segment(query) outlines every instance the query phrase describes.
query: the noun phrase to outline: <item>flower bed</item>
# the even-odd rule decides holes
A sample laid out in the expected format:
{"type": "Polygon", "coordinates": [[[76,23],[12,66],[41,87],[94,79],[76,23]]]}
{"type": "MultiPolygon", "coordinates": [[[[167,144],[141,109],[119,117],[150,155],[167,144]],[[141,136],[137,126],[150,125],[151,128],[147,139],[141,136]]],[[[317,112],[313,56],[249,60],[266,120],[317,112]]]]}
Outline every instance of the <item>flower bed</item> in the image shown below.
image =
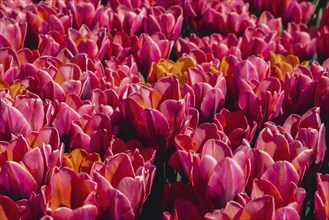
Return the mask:
{"type": "Polygon", "coordinates": [[[215,0],[211,1],[185,0],[160,1],[136,0],[127,1],[115,0],[46,0],[42,1],[4,0],[0,2],[0,219],[7,219],[215,219],[329,219],[329,162],[328,158],[329,128],[329,4],[324,1],[215,0]]]}

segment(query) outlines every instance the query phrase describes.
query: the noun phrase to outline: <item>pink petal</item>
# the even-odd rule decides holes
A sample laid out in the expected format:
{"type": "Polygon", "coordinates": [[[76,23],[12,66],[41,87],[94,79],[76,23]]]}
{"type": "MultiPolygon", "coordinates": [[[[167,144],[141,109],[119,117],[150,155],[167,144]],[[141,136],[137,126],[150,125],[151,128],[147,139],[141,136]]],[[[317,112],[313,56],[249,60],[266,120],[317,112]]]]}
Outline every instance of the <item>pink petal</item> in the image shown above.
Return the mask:
{"type": "Polygon", "coordinates": [[[2,169],[0,172],[0,193],[3,195],[7,195],[18,200],[21,199],[28,198],[28,197],[31,193],[37,189],[37,185],[36,182],[31,174],[22,166],[16,162],[12,161],[7,161],[2,165],[2,169]]]}
{"type": "Polygon", "coordinates": [[[226,205],[227,202],[233,199],[236,195],[244,190],[244,174],[241,168],[232,158],[226,157],[218,163],[215,169],[209,179],[207,191],[215,207],[222,208],[226,205]]]}

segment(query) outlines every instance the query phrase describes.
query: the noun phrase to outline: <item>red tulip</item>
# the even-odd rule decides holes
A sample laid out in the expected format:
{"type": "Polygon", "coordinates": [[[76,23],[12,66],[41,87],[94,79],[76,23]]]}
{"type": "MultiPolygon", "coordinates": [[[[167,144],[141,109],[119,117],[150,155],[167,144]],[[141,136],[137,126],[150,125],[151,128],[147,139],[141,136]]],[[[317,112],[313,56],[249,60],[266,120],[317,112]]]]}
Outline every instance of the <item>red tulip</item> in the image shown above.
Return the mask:
{"type": "Polygon", "coordinates": [[[219,130],[224,132],[228,137],[230,140],[232,147],[233,151],[234,150],[239,146],[242,144],[242,139],[251,140],[254,134],[255,130],[256,127],[250,128],[247,119],[240,110],[232,112],[231,112],[224,108],[218,113],[214,116],[214,123],[217,125],[219,130]]]}
{"type": "Polygon", "coordinates": [[[1,218],[6,219],[18,219],[22,216],[20,216],[19,207],[15,202],[8,197],[6,196],[2,196],[1,194],[0,199],[0,214],[1,218]]]}

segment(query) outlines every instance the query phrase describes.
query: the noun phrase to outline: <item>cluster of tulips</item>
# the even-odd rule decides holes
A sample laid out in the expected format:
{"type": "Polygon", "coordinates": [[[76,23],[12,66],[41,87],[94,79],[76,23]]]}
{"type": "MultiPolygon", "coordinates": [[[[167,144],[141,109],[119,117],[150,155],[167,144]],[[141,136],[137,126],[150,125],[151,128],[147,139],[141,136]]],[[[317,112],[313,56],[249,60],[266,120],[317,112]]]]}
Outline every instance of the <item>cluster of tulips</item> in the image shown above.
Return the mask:
{"type": "Polygon", "coordinates": [[[214,0],[210,1],[188,0],[46,0],[42,1],[2,0],[0,4],[0,219],[145,219],[149,218],[178,219],[293,219],[308,218],[329,219],[329,163],[328,156],[329,132],[329,4],[299,0],[214,0]]]}

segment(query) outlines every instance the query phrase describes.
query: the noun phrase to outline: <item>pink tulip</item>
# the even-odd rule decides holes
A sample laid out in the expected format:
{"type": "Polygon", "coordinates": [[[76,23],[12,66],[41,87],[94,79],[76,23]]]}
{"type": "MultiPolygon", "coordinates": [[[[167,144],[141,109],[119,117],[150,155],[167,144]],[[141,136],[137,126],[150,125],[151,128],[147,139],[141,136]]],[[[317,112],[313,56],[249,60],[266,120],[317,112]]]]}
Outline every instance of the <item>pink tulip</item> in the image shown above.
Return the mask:
{"type": "Polygon", "coordinates": [[[141,81],[141,75],[133,58],[134,57],[130,56],[121,61],[118,60],[113,57],[109,60],[105,60],[105,77],[103,78],[106,82],[106,87],[109,88],[114,89],[117,93],[120,98],[126,93],[127,89],[130,84],[137,83],[141,81]]]}
{"type": "Polygon", "coordinates": [[[285,104],[288,109],[286,110],[289,112],[297,113],[301,114],[314,106],[313,98],[315,90],[317,83],[312,74],[310,70],[303,66],[297,66],[292,73],[292,74],[287,76],[285,82],[284,88],[285,96],[285,104]]]}
{"type": "Polygon", "coordinates": [[[267,78],[259,82],[255,81],[251,81],[250,85],[242,83],[242,85],[246,87],[246,91],[242,92],[239,97],[238,105],[247,118],[250,124],[256,122],[258,127],[265,121],[274,119],[279,116],[282,111],[282,105],[284,97],[284,93],[281,89],[280,81],[276,78],[272,77],[267,78]],[[250,88],[254,87],[254,89],[250,88]]]}
{"type": "Polygon", "coordinates": [[[211,123],[204,123],[195,129],[189,128],[186,129],[185,133],[180,134],[176,135],[174,142],[175,142],[176,150],[171,157],[169,161],[169,165],[171,166],[182,175],[189,177],[192,175],[193,153],[199,153],[203,152],[203,148],[211,149],[212,145],[216,149],[222,150],[222,155],[218,155],[218,157],[225,156],[232,156],[232,152],[229,146],[230,146],[229,140],[226,135],[222,132],[218,131],[216,125],[211,123]]]}
{"type": "Polygon", "coordinates": [[[114,156],[109,157],[102,163],[95,163],[91,173],[93,180],[97,183],[95,203],[98,208],[99,212],[101,218],[119,218],[132,219],[140,214],[143,204],[150,192],[155,172],[155,166],[148,163],[143,164],[136,169],[132,166],[133,162],[126,154],[121,153],[114,156]]]}
{"type": "Polygon", "coordinates": [[[187,76],[187,85],[191,86],[193,90],[193,96],[195,96],[195,109],[199,110],[200,116],[201,121],[207,121],[212,118],[215,113],[217,112],[224,106],[226,93],[226,80],[222,74],[217,73],[213,74],[209,72],[205,72],[201,66],[194,68],[189,68],[187,76]]]}
{"type": "Polygon", "coordinates": [[[0,172],[0,191],[1,195],[5,195],[10,197],[17,201],[21,199],[26,199],[33,192],[37,190],[37,184],[35,180],[28,170],[15,161],[7,161],[2,165],[2,169],[0,172]],[[7,178],[10,176],[12,178],[7,178]]]}
{"type": "Polygon", "coordinates": [[[319,110],[321,109],[315,107],[311,109],[305,113],[302,116],[294,115],[289,116],[282,126],[285,132],[289,133],[292,137],[299,141],[308,148],[313,150],[313,154],[315,159],[315,163],[316,165],[315,170],[320,168],[325,157],[326,152],[325,141],[325,129],[324,124],[321,124],[320,114],[319,110]]]}
{"type": "Polygon", "coordinates": [[[284,31],[281,37],[280,42],[284,47],[286,51],[284,52],[286,55],[291,54],[293,54],[299,57],[301,61],[310,59],[314,54],[316,49],[316,38],[311,38],[308,28],[305,24],[288,23],[288,25],[287,30],[284,31]]]}
{"type": "Polygon", "coordinates": [[[314,195],[314,212],[317,220],[318,219],[325,219],[329,217],[329,208],[328,210],[329,204],[329,196],[328,192],[329,186],[329,175],[327,174],[316,174],[317,190],[314,195]]]}
{"type": "Polygon", "coordinates": [[[72,126],[72,122],[74,121],[78,121],[80,117],[80,115],[74,110],[65,103],[61,102],[56,108],[56,111],[52,119],[51,124],[58,130],[60,137],[62,137],[69,134],[71,132],[72,126]]]}
{"type": "Polygon", "coordinates": [[[161,79],[151,88],[144,86],[139,86],[135,85],[130,87],[130,91],[123,103],[123,114],[126,119],[128,119],[131,124],[133,129],[140,137],[144,137],[147,142],[152,146],[158,146],[163,143],[160,141],[168,140],[174,137],[174,135],[178,133],[186,120],[188,104],[181,96],[178,79],[173,76],[169,77],[165,77],[161,79]]]}
{"type": "MultiPolygon", "coordinates": [[[[67,33],[67,29],[71,26],[72,26],[72,18],[71,16],[60,13],[54,8],[46,4],[42,3],[41,4],[35,5],[28,11],[26,15],[26,19],[32,32],[34,39],[37,40],[38,36],[38,34],[46,34],[52,31],[54,31],[58,33],[62,36],[66,33],[67,33]]],[[[31,42],[28,43],[32,44],[31,42]]]]}
{"type": "Polygon", "coordinates": [[[328,53],[325,52],[328,51],[329,45],[329,25],[327,25],[322,28],[322,29],[319,33],[319,34],[316,40],[316,50],[320,61],[324,61],[325,59],[329,58],[328,53]]]}
{"type": "Polygon", "coordinates": [[[72,13],[73,21],[73,26],[76,30],[80,28],[84,25],[88,27],[88,29],[94,30],[97,25],[100,19],[103,12],[103,7],[99,5],[100,1],[98,0],[92,2],[78,1],[80,2],[71,2],[67,3],[67,9],[72,13]]]}
{"type": "Polygon", "coordinates": [[[242,60],[232,55],[223,59],[221,65],[225,66],[228,65],[227,67],[223,67],[224,71],[223,72],[227,80],[227,84],[229,95],[232,100],[230,102],[234,103],[234,100],[238,98],[239,94],[244,90],[244,82],[261,81],[269,76],[269,64],[263,59],[261,57],[253,56],[248,57],[246,60],[242,60]]]}
{"type": "Polygon", "coordinates": [[[260,150],[266,152],[274,161],[278,161],[283,160],[291,162],[294,166],[298,173],[301,179],[304,175],[308,170],[309,166],[311,165],[313,150],[304,145],[298,141],[293,140],[289,134],[283,133],[283,134],[278,131],[277,128],[271,127],[274,125],[269,125],[261,131],[256,141],[255,147],[260,150]]]}
{"type": "Polygon", "coordinates": [[[248,13],[249,9],[248,5],[242,1],[238,1],[233,4],[229,4],[225,2],[215,1],[211,3],[207,7],[203,9],[201,8],[200,16],[201,20],[194,24],[195,29],[204,35],[215,32],[224,34],[233,33],[238,35],[242,34],[246,27],[253,25],[255,21],[255,17],[250,17],[248,13]]]}
{"type": "Polygon", "coordinates": [[[329,102],[329,77],[324,76],[320,78],[317,84],[314,95],[314,105],[320,107],[321,113],[324,117],[322,118],[326,119],[325,115],[328,115],[329,113],[329,108],[327,104],[325,104],[329,102]]]}
{"type": "Polygon", "coordinates": [[[255,219],[263,218],[266,219],[272,219],[274,218],[275,210],[273,198],[269,196],[265,196],[252,200],[245,205],[235,216],[235,218],[240,219],[250,218],[255,219]]]}
{"type": "Polygon", "coordinates": [[[93,191],[94,193],[96,182],[91,181],[90,177],[85,174],[77,174],[70,169],[64,167],[60,169],[55,169],[53,174],[50,180],[49,179],[49,184],[42,188],[42,193],[45,197],[46,202],[47,206],[47,213],[55,218],[84,218],[93,219],[98,216],[98,211],[96,206],[92,204],[93,196],[93,191]]]}
{"type": "Polygon", "coordinates": [[[204,37],[200,38],[193,34],[190,35],[189,38],[179,38],[176,44],[176,49],[179,57],[183,56],[185,53],[188,54],[196,59],[197,63],[209,62],[213,61],[213,59],[217,58],[221,59],[225,56],[229,56],[231,54],[241,58],[241,52],[238,46],[240,40],[233,34],[229,34],[225,36],[215,33],[210,35],[210,37],[204,37]]]}
{"type": "Polygon", "coordinates": [[[1,140],[11,140],[12,136],[12,135],[16,135],[21,134],[25,136],[26,135],[30,132],[31,132],[31,127],[30,125],[21,112],[14,107],[3,100],[1,98],[0,103],[0,134],[1,140]]]}
{"type": "Polygon", "coordinates": [[[63,37],[58,34],[58,32],[52,32],[45,35],[39,34],[39,40],[38,49],[42,56],[43,55],[48,55],[53,56],[57,55],[61,48],[64,42],[64,41],[63,37]]]}
{"type": "Polygon", "coordinates": [[[160,32],[164,34],[169,40],[177,40],[181,31],[183,20],[183,12],[181,7],[177,6],[172,6],[166,10],[160,6],[154,6],[149,9],[146,20],[144,24],[144,28],[145,32],[151,35],[155,33],[160,32]]]}
{"type": "Polygon", "coordinates": [[[256,8],[260,10],[265,11],[265,10],[269,11],[276,17],[282,17],[285,23],[292,21],[296,23],[306,23],[310,20],[312,13],[314,9],[314,5],[310,2],[300,2],[296,0],[285,0],[277,1],[274,3],[268,0],[264,1],[256,0],[251,0],[251,5],[256,8]]]}
{"type": "Polygon", "coordinates": [[[268,58],[270,50],[271,51],[275,51],[276,47],[276,42],[277,34],[276,30],[271,30],[268,26],[260,24],[261,25],[259,25],[255,27],[248,27],[242,36],[241,45],[240,49],[242,54],[242,58],[246,59],[248,57],[252,55],[261,55],[266,59],[268,58]]]}
{"type": "Polygon", "coordinates": [[[87,54],[89,58],[96,58],[97,56],[101,61],[107,49],[106,34],[106,29],[103,28],[101,29],[91,31],[84,23],[77,32],[77,30],[71,28],[69,28],[67,37],[65,40],[65,44],[68,49],[75,55],[79,53],[85,53],[87,54]]]}
{"type": "Polygon", "coordinates": [[[15,78],[11,76],[14,75],[18,74],[18,70],[19,62],[17,55],[14,50],[8,47],[7,47],[2,48],[1,46],[0,51],[0,74],[1,78],[7,82],[7,83],[12,84],[15,78]]]}
{"type": "Polygon", "coordinates": [[[21,24],[10,19],[1,19],[0,22],[0,47],[10,47],[16,51],[17,51],[22,48],[23,48],[27,30],[27,24],[26,22],[22,23],[21,24]]]}
{"type": "Polygon", "coordinates": [[[81,148],[91,153],[94,152],[98,152],[102,156],[105,154],[106,150],[110,145],[114,135],[112,127],[110,118],[106,115],[101,113],[99,113],[92,116],[85,115],[79,120],[72,122],[72,129],[70,133],[71,138],[70,141],[70,148],[73,149],[81,148]]]}
{"type": "Polygon", "coordinates": [[[169,56],[173,46],[173,41],[168,41],[162,33],[158,33],[154,34],[151,36],[148,35],[143,33],[139,38],[135,37],[134,36],[132,41],[133,45],[132,48],[134,57],[138,66],[142,73],[147,73],[149,69],[152,62],[157,62],[162,58],[167,60],[169,56]]]}
{"type": "Polygon", "coordinates": [[[125,32],[118,32],[110,39],[108,49],[106,52],[108,58],[114,59],[114,57],[121,61],[129,56],[132,52],[132,41],[129,35],[125,32]]]}
{"type": "Polygon", "coordinates": [[[43,129],[45,121],[45,111],[42,100],[39,98],[35,98],[20,96],[15,101],[13,105],[13,106],[23,114],[25,118],[28,122],[31,128],[31,130],[35,131],[39,131],[43,129]]]}
{"type": "Polygon", "coordinates": [[[287,206],[294,208],[297,212],[301,211],[302,207],[303,201],[306,195],[305,189],[301,188],[296,185],[299,180],[299,177],[296,170],[289,162],[283,161],[279,161],[274,164],[264,173],[260,179],[255,179],[253,183],[251,194],[251,198],[257,198],[262,197],[265,195],[271,195],[274,199],[276,209],[287,206]]]}

